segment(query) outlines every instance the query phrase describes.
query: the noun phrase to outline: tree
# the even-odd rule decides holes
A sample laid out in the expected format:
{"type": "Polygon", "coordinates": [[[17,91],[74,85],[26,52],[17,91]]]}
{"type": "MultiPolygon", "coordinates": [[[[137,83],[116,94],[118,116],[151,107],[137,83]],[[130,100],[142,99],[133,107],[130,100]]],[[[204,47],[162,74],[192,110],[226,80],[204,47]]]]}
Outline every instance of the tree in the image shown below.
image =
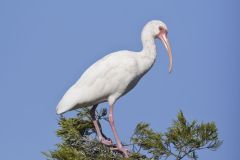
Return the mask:
{"type": "MultiPolygon", "coordinates": [[[[165,133],[157,132],[150,128],[150,125],[142,122],[137,125],[132,137],[130,138],[131,144],[127,145],[132,148],[131,150],[131,156],[128,158],[124,158],[122,154],[115,150],[111,147],[103,145],[96,139],[96,132],[92,123],[91,117],[89,113],[90,109],[84,108],[80,110],[79,109],[76,117],[72,118],[66,118],[61,116],[58,122],[60,128],[56,131],[57,136],[61,138],[62,141],[57,145],[55,150],[47,152],[43,152],[47,160],[139,160],[155,160],[166,159],[173,157],[177,160],[181,160],[184,158],[198,160],[197,151],[202,150],[217,150],[223,142],[218,137],[218,133],[217,128],[214,122],[206,123],[197,123],[197,121],[187,122],[182,111],[178,112],[177,118],[165,133]]],[[[97,115],[98,119],[108,121],[107,116],[107,109],[102,109],[97,115]]]]}

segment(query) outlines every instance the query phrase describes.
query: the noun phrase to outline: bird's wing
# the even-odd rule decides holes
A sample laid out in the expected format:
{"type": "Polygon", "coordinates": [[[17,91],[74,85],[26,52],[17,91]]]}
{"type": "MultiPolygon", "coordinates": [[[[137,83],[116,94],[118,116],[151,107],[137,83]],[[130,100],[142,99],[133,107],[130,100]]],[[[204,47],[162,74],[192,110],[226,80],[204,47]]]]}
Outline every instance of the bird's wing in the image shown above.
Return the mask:
{"type": "Polygon", "coordinates": [[[121,69],[123,70],[121,74],[123,74],[124,70],[127,71],[125,72],[131,71],[131,66],[134,65],[135,65],[134,55],[133,53],[129,53],[129,51],[118,51],[120,52],[115,52],[104,57],[96,62],[87,69],[82,75],[75,85],[79,87],[82,86],[92,86],[98,80],[106,80],[105,84],[106,82],[107,84],[107,79],[105,78],[108,78],[109,74],[112,74],[112,76],[117,76],[113,74],[120,70],[121,69]]]}
{"type": "Polygon", "coordinates": [[[79,90],[79,92],[86,92],[82,95],[84,93],[81,93],[81,96],[86,96],[86,100],[89,94],[90,95],[95,98],[100,98],[100,99],[109,95],[117,91],[120,92],[119,89],[123,90],[127,87],[128,83],[132,81],[136,76],[137,72],[137,63],[135,57],[136,55],[129,51],[118,51],[120,52],[115,52],[104,57],[95,63],[87,69],[76,83],[74,86],[79,90]]]}
{"type": "Polygon", "coordinates": [[[129,82],[135,77],[136,73],[136,62],[134,58],[134,54],[127,51],[118,51],[120,52],[115,52],[104,57],[96,62],[92,65],[85,71],[77,82],[66,92],[64,96],[60,102],[60,106],[69,106],[63,108],[69,108],[68,110],[72,109],[76,104],[81,104],[86,105],[101,101],[106,99],[110,95],[116,92],[121,92],[127,87],[129,82]]]}

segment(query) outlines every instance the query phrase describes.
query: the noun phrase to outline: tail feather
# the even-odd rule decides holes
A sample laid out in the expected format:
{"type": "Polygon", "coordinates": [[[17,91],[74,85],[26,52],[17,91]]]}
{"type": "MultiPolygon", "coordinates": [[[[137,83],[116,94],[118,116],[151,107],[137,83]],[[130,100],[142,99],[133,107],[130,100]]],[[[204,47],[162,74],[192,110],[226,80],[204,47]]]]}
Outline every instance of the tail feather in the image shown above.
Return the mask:
{"type": "Polygon", "coordinates": [[[56,108],[57,115],[58,114],[62,114],[73,109],[78,103],[79,101],[79,97],[77,92],[76,94],[76,91],[70,88],[63,97],[60,101],[56,108]]]}
{"type": "Polygon", "coordinates": [[[62,114],[68,111],[70,107],[66,105],[63,105],[65,104],[61,102],[63,101],[60,101],[56,108],[57,115],[58,114],[62,114]]]}

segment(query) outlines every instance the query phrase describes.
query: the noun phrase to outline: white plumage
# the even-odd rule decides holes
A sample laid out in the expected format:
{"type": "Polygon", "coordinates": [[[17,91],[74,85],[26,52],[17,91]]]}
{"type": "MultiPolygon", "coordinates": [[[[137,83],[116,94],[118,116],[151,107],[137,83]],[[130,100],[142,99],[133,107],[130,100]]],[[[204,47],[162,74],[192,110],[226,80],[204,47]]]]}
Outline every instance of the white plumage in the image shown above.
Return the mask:
{"type": "MultiPolygon", "coordinates": [[[[144,74],[151,68],[155,61],[156,57],[156,48],[154,40],[157,38],[161,39],[165,47],[167,48],[169,57],[169,71],[171,71],[172,64],[172,60],[171,49],[167,37],[167,28],[165,24],[160,21],[154,20],[146,24],[143,30],[141,35],[143,46],[143,50],[139,52],[134,52],[125,50],[112,53],[106,56],[99,60],[91,66],[84,72],[80,78],[65,94],[59,103],[57,107],[57,113],[60,114],[80,107],[84,107],[93,106],[99,104],[99,103],[108,101],[111,107],[115,103],[118,98],[125,94],[133,88],[144,74]]],[[[121,145],[117,147],[127,156],[123,149],[120,149],[121,145]]]]}

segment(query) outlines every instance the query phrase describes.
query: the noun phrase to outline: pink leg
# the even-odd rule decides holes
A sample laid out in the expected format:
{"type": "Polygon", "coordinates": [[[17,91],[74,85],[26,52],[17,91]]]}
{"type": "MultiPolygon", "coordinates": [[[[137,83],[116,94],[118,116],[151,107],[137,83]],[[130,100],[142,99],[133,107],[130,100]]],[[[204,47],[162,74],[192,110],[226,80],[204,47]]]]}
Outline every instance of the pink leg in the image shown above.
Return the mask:
{"type": "Polygon", "coordinates": [[[118,135],[114,124],[113,109],[113,105],[110,105],[109,115],[109,119],[110,125],[116,141],[117,143],[117,150],[121,151],[124,155],[127,159],[128,157],[128,150],[123,147],[121,143],[120,139],[118,135]]]}
{"type": "Polygon", "coordinates": [[[112,141],[110,140],[105,139],[105,136],[102,135],[102,132],[99,126],[99,123],[97,119],[96,121],[95,109],[96,111],[97,105],[94,105],[92,109],[90,110],[91,118],[92,116],[94,126],[96,130],[99,141],[104,144],[109,146],[113,145],[112,141]]]}

